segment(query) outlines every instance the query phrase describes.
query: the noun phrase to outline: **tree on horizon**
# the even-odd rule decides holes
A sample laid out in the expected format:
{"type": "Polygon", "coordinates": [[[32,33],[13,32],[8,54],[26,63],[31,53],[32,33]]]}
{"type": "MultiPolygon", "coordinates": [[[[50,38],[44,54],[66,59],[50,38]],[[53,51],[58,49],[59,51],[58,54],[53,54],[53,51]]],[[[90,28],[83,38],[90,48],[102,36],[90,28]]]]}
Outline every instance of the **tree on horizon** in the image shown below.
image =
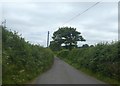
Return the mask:
{"type": "Polygon", "coordinates": [[[58,30],[53,33],[53,38],[52,36],[53,40],[53,41],[50,42],[50,47],[54,48],[53,47],[55,48],[55,45],[56,47],[57,48],[57,45],[59,46],[58,47],[63,47],[70,50],[73,48],[77,47],[77,42],[80,41],[87,41],[82,37],[81,32],[76,31],[76,28],[72,27],[60,27],[58,30]],[[56,46],[55,44],[56,44],[57,44],[56,46]]]}

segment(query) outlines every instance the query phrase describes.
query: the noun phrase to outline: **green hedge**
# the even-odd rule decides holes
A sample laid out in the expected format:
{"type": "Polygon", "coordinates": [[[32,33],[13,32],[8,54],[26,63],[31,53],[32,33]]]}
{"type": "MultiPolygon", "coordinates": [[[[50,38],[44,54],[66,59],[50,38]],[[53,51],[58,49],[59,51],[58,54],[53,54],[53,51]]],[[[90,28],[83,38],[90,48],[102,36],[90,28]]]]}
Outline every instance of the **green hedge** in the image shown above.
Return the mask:
{"type": "Polygon", "coordinates": [[[57,53],[57,57],[58,55],[61,59],[62,58],[66,59],[68,57],[69,51],[70,50],[61,50],[61,51],[57,53]]]}
{"type": "Polygon", "coordinates": [[[93,47],[83,48],[78,49],[74,49],[66,53],[66,51],[59,52],[58,57],[63,58],[61,59],[66,59],[70,64],[75,66],[75,67],[79,69],[83,68],[91,70],[94,73],[99,73],[103,75],[104,77],[108,77],[112,79],[116,79],[115,80],[120,82],[120,66],[119,68],[120,64],[120,53],[118,48],[120,48],[120,42],[114,42],[110,44],[106,43],[100,43],[93,47]],[[64,56],[65,54],[65,58],[64,56]]]}
{"type": "Polygon", "coordinates": [[[43,72],[50,68],[53,62],[53,58],[54,56],[50,49],[44,48],[38,45],[29,44],[31,43],[25,41],[24,38],[20,37],[17,32],[8,31],[8,30],[3,28],[2,31],[2,47],[3,45],[2,52],[2,78],[3,84],[22,84],[27,82],[33,79],[43,72]]]}

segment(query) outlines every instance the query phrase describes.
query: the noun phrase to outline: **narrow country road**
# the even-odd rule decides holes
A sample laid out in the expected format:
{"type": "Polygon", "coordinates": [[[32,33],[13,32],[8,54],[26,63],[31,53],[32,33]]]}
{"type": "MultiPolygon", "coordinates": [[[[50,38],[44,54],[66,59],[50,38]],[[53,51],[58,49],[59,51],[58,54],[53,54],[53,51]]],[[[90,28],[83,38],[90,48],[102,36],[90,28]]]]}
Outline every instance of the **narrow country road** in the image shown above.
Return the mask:
{"type": "Polygon", "coordinates": [[[83,73],[77,70],[68,64],[58,58],[55,58],[54,64],[53,64],[52,68],[38,77],[33,83],[34,84],[105,84],[105,83],[98,80],[90,76],[86,75],[83,73]]]}

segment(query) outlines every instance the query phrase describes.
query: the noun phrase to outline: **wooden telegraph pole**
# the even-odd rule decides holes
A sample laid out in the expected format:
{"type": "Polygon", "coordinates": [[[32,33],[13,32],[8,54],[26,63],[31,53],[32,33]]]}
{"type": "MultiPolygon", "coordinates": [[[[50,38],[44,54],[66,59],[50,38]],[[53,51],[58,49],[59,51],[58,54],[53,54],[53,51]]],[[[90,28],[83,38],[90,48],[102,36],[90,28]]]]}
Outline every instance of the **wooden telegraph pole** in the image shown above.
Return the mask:
{"type": "Polygon", "coordinates": [[[47,39],[47,47],[49,47],[49,32],[48,30],[47,39]]]}

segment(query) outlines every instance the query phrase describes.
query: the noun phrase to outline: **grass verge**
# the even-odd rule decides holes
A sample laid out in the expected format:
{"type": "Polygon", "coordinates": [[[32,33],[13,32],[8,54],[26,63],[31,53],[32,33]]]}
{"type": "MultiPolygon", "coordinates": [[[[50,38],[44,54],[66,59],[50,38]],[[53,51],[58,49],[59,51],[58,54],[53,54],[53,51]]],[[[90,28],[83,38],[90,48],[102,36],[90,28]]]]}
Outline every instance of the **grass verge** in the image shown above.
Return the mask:
{"type": "Polygon", "coordinates": [[[71,62],[69,60],[65,59],[63,59],[63,60],[75,68],[82,72],[86,74],[99,80],[109,84],[112,86],[120,86],[120,82],[115,80],[116,79],[112,79],[108,77],[103,77],[105,76],[100,73],[94,73],[90,70],[85,68],[80,67],[82,68],[77,68],[75,64],[71,64],[71,62]]]}

